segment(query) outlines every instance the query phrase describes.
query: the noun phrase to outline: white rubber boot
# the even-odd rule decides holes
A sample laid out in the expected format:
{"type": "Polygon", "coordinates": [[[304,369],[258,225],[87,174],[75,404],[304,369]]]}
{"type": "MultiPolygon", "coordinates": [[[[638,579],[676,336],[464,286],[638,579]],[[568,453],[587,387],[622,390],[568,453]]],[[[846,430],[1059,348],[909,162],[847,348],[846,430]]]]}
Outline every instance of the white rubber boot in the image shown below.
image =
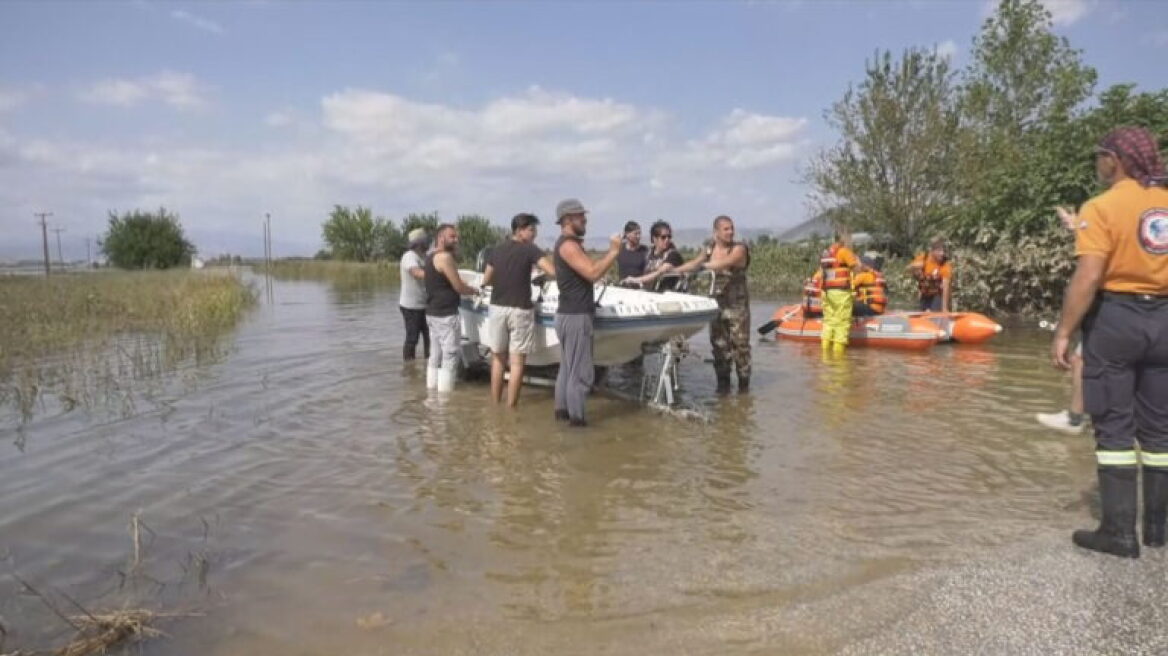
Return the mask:
{"type": "Polygon", "coordinates": [[[432,390],[437,388],[438,384],[440,368],[428,366],[426,372],[426,388],[432,390]]]}
{"type": "Polygon", "coordinates": [[[452,392],[454,389],[456,372],[452,369],[443,368],[438,371],[437,378],[437,391],[442,392],[452,392]]]}

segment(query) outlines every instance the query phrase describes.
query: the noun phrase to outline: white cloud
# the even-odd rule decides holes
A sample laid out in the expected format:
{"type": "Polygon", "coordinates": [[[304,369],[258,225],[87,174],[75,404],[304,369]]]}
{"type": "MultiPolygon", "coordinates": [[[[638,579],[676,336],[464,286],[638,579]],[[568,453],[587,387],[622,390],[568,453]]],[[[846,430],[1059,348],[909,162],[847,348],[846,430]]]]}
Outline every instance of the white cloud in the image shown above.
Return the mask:
{"type": "Polygon", "coordinates": [[[292,125],[295,121],[293,113],[289,110],[279,110],[269,113],[264,119],[264,123],[271,127],[286,127],[292,125]]]}
{"type": "Polygon", "coordinates": [[[958,52],[958,46],[954,40],[947,40],[935,45],[935,53],[942,58],[952,61],[958,52]]]}
{"type": "MultiPolygon", "coordinates": [[[[323,96],[316,116],[285,106],[265,117],[267,125],[295,127],[243,145],[172,142],[149,137],[112,144],[12,136],[0,146],[0,205],[22,210],[45,198],[55,198],[53,211],[103,221],[107,209],[166,206],[179,212],[192,234],[232,235],[267,210],[279,219],[281,237],[300,240],[302,253],[318,248],[321,220],[333,204],[363,204],[390,218],[412,211],[436,209],[447,216],[476,211],[501,220],[523,209],[546,214],[562,196],[581,196],[594,212],[593,228],[600,233],[630,218],[665,217],[679,225],[706,225],[710,217],[723,212],[739,218],[745,227],[795,223],[801,216],[802,193],[787,182],[794,177],[794,161],[805,149],[807,119],[761,114],[735,108],[705,130],[685,135],[666,112],[606,98],[589,98],[535,87],[472,107],[422,102],[384,91],[351,89],[323,96]]],[[[160,85],[136,81],[107,85],[105,100],[132,104],[160,98],[160,85]]]]}
{"type": "Polygon", "coordinates": [[[155,75],[134,79],[109,79],[100,81],[80,92],[79,99],[91,103],[130,107],[149,101],[158,101],[179,109],[197,109],[208,105],[205,87],[190,74],[165,71],[155,75]]]}
{"type": "Polygon", "coordinates": [[[1059,26],[1068,26],[1075,23],[1087,15],[1093,8],[1093,3],[1088,0],[1042,0],[1042,3],[1051,14],[1054,25],[1059,26]]]}
{"type": "MultiPolygon", "coordinates": [[[[1051,13],[1053,25],[1061,27],[1068,26],[1079,21],[1093,11],[1098,3],[1097,0],[1040,0],[1041,4],[1051,13]]],[[[996,11],[1000,0],[987,0],[983,5],[983,13],[988,16],[996,11]]]]}
{"type": "Polygon", "coordinates": [[[170,14],[172,18],[188,24],[200,30],[212,33],[218,35],[222,35],[226,32],[222,25],[209,19],[192,14],[184,10],[173,10],[170,14]]]}
{"type": "Polygon", "coordinates": [[[4,88],[0,88],[0,112],[14,109],[24,104],[29,98],[29,94],[23,90],[4,88]]]}

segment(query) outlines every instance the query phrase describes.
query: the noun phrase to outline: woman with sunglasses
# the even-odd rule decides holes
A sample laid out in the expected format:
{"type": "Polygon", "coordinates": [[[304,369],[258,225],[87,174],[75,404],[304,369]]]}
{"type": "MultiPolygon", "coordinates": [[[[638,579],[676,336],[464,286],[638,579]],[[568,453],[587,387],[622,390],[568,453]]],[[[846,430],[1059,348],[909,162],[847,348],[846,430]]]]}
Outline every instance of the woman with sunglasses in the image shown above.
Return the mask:
{"type": "Polygon", "coordinates": [[[669,273],[674,267],[679,266],[683,263],[683,258],[672,242],[672,229],[668,222],[659,220],[652,225],[650,231],[652,245],[647,256],[644,275],[636,276],[625,276],[620,283],[625,286],[650,287],[660,291],[672,290],[676,288],[680,279],[676,276],[671,276],[661,279],[664,275],[669,273]]]}

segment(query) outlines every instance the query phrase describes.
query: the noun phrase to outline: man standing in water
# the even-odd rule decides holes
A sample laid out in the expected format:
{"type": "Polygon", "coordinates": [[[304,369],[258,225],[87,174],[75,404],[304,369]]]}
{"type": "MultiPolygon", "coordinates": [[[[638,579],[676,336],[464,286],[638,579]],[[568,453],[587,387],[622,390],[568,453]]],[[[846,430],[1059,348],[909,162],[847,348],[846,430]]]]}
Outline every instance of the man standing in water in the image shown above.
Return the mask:
{"type": "Polygon", "coordinates": [[[720,310],[719,315],[710,324],[710,335],[718,393],[725,394],[731,390],[731,367],[736,366],[739,393],[749,390],[751,373],[750,312],[746,273],[750,263],[749,247],[744,243],[735,241],[735,229],[733,220],[725,215],[714,218],[714,242],[692,260],[674,269],[675,273],[688,273],[702,269],[714,272],[713,297],[717,300],[720,310]]]}
{"type": "Polygon", "coordinates": [[[424,259],[429,240],[424,229],[417,228],[409,232],[409,248],[403,255],[400,261],[400,280],[399,303],[405,326],[405,339],[403,349],[403,360],[415,360],[417,344],[420,336],[423,341],[424,357],[428,359],[430,355],[430,336],[425,316],[426,296],[424,281],[424,259]]]}
{"type": "Polygon", "coordinates": [[[1114,130],[1103,139],[1095,153],[1095,171],[1108,190],[1086,202],[1077,216],[1076,269],[1068,287],[1051,351],[1055,366],[1069,368],[1072,333],[1082,324],[1084,369],[1083,382],[1084,405],[1094,425],[1102,517],[1099,529],[1075,531],[1071,539],[1079,547],[1124,557],[1138,558],[1140,550],[1135,528],[1137,509],[1137,464],[1143,464],[1144,515],[1143,544],[1163,548],[1168,507],[1168,254],[1168,191],[1160,186],[1167,182],[1155,137],[1144,128],[1126,127],[1114,130]],[[1138,440],[1141,452],[1133,450],[1138,440]]]}
{"type": "Polygon", "coordinates": [[[508,407],[516,407],[519,399],[526,356],[530,351],[534,335],[535,314],[533,309],[531,275],[533,268],[537,266],[550,276],[554,276],[555,270],[549,258],[534,244],[539,220],[534,214],[520,213],[511,220],[512,237],[493,249],[487,259],[482,286],[491,286],[491,297],[484,342],[492,351],[491,375],[491,395],[495,403],[502,402],[504,373],[509,355],[511,376],[507,390],[508,407]]]}
{"type": "Polygon", "coordinates": [[[857,272],[860,264],[851,248],[850,233],[842,229],[836,233],[834,242],[820,254],[820,277],[822,314],[821,347],[825,350],[830,348],[836,353],[842,353],[848,344],[854,308],[853,289],[853,274],[857,272]]]}
{"type": "Polygon", "coordinates": [[[453,391],[457,371],[461,338],[459,310],[460,296],[477,294],[478,290],[464,283],[459,275],[455,255],[458,242],[457,228],[450,223],[438,226],[435,237],[435,249],[427,257],[424,264],[425,286],[427,297],[425,310],[427,323],[434,341],[427,369],[427,388],[445,392],[453,391]]]}
{"type": "Polygon", "coordinates": [[[557,221],[561,226],[561,234],[554,246],[553,259],[559,293],[555,329],[561,348],[560,366],[555,386],[555,416],[557,420],[567,420],[572,426],[586,426],[585,401],[593,382],[593,319],[595,311],[593,284],[605,275],[620,253],[622,239],[620,235],[612,235],[607,253],[598,261],[591,260],[583,249],[582,240],[586,232],[587,211],[578,199],[567,199],[560,202],[556,209],[557,221]]]}

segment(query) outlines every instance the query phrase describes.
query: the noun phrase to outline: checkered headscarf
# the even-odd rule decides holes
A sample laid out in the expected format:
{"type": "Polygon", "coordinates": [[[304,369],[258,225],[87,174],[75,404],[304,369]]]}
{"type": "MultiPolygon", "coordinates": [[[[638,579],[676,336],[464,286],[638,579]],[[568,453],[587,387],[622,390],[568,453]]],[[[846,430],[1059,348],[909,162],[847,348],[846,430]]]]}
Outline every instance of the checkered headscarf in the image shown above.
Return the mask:
{"type": "Polygon", "coordinates": [[[1099,147],[1116,155],[1120,160],[1126,173],[1145,187],[1168,183],[1156,138],[1150,131],[1142,127],[1128,126],[1115,129],[1106,135],[1100,143],[1099,147]]]}

